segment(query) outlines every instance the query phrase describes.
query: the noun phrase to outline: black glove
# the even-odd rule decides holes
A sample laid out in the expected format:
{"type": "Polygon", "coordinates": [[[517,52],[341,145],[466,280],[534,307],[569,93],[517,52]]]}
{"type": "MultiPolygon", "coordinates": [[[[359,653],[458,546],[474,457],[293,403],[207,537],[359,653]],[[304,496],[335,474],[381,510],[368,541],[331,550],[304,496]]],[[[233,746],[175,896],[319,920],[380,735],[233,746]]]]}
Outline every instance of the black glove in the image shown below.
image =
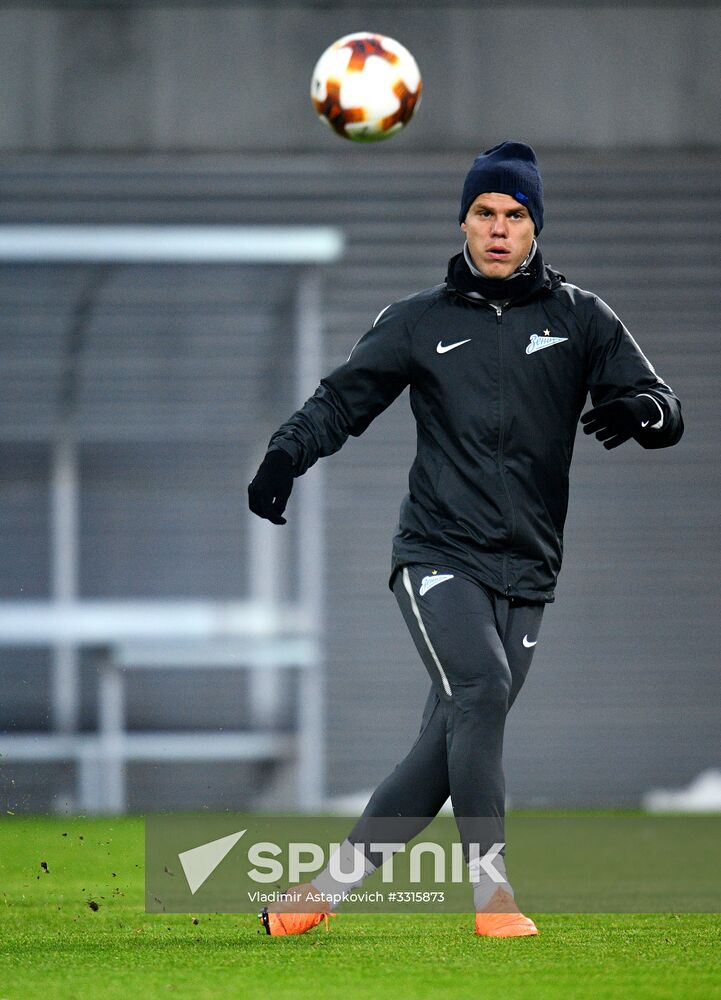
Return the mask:
{"type": "Polygon", "coordinates": [[[646,427],[659,421],[659,406],[649,396],[637,396],[633,397],[622,397],[600,405],[588,411],[580,417],[586,434],[595,433],[596,438],[604,443],[606,449],[614,448],[640,433],[646,427]]]}
{"type": "Polygon", "coordinates": [[[287,524],[286,519],[281,516],[285,508],[292,489],[294,477],[292,458],[283,450],[272,450],[267,453],[254,478],[248,486],[249,507],[252,512],[277,524],[287,524]]]}

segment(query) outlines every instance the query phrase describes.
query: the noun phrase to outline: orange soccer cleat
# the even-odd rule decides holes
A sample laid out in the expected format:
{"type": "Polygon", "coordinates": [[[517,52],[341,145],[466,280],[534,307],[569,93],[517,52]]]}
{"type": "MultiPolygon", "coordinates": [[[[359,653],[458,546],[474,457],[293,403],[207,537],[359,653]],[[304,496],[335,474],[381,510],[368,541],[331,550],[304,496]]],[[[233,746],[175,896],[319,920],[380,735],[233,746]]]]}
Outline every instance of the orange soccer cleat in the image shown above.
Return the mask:
{"type": "Polygon", "coordinates": [[[311,884],[296,886],[292,891],[292,899],[276,904],[271,908],[265,906],[258,916],[268,935],[277,936],[297,935],[305,933],[315,927],[324,919],[328,931],[328,917],[336,915],[330,912],[330,906],[327,902],[312,898],[319,894],[311,884]],[[308,907],[308,912],[297,912],[303,907],[308,907]],[[314,911],[309,910],[311,906],[315,907],[314,911]]]}
{"type": "Polygon", "coordinates": [[[481,936],[504,937],[527,936],[539,935],[539,931],[533,921],[519,911],[512,896],[504,890],[498,889],[485,910],[476,913],[475,922],[475,934],[481,936]]]}

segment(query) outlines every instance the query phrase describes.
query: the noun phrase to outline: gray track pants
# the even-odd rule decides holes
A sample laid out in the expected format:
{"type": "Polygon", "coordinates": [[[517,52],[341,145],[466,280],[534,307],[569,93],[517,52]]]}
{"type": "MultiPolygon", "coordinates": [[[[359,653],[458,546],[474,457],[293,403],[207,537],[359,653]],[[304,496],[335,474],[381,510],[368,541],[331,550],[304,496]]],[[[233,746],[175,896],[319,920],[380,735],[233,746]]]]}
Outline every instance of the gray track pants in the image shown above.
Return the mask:
{"type": "MultiPolygon", "coordinates": [[[[429,823],[450,796],[467,860],[467,843],[480,843],[485,851],[493,843],[504,842],[503,829],[505,786],[502,764],[503,737],[506,715],[522,687],[531,663],[545,605],[507,598],[441,565],[413,564],[402,568],[396,575],[393,590],[406,623],[432,682],[424,710],[419,735],[405,758],[378,787],[348,838],[353,843],[370,844],[374,838],[373,819],[377,817],[410,817],[401,840],[408,842],[429,823]]],[[[375,864],[381,860],[368,855],[375,864]]]]}

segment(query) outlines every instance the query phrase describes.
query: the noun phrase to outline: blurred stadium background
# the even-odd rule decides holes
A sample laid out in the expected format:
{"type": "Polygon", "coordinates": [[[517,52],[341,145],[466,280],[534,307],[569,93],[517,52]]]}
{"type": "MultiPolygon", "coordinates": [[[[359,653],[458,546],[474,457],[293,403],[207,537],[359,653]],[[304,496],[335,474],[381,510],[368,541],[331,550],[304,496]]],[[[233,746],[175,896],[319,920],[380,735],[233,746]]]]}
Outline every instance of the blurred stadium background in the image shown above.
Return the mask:
{"type": "Polygon", "coordinates": [[[556,2],[459,5],[159,3],[155,2],[4,4],[0,7],[0,372],[0,804],[11,811],[312,808],[371,789],[399,759],[415,736],[428,681],[387,586],[390,542],[415,445],[406,393],[370,429],[297,483],[284,530],[261,523],[247,512],[246,488],[272,432],[346,354],[386,303],[443,279],[447,258],[461,245],[456,219],[463,176],[476,152],[510,136],[530,141],[538,151],[546,192],[545,259],[610,302],[683,402],[687,430],[679,448],[649,453],[628,446],[610,454],[578,434],[563,570],[525,690],[508,721],[505,772],[512,806],[635,806],[648,788],[681,786],[719,761],[718,615],[719,357],[721,178],[721,10],[717,4],[556,2]],[[347,145],[317,122],[307,95],[312,64],[334,38],[358,29],[389,33],[413,51],[425,79],[423,102],[408,130],[383,146],[347,145]],[[207,227],[242,227],[214,261],[207,227]],[[148,260],[161,227],[173,245],[148,260]],[[121,253],[119,227],[135,228],[121,253]],[[177,260],[188,238],[198,252],[177,260]]]}

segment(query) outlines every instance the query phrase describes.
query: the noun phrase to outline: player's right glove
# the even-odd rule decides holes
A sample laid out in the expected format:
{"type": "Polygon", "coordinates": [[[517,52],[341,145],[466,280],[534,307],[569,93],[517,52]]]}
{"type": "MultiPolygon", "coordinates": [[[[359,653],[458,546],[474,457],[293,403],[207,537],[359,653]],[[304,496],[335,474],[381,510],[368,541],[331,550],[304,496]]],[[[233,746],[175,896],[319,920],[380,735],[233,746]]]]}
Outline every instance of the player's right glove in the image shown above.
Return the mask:
{"type": "Polygon", "coordinates": [[[264,458],[255,476],[248,487],[249,507],[252,512],[276,524],[287,524],[286,518],[281,517],[291,493],[294,479],[292,458],[284,451],[276,449],[268,452],[264,458]]]}

